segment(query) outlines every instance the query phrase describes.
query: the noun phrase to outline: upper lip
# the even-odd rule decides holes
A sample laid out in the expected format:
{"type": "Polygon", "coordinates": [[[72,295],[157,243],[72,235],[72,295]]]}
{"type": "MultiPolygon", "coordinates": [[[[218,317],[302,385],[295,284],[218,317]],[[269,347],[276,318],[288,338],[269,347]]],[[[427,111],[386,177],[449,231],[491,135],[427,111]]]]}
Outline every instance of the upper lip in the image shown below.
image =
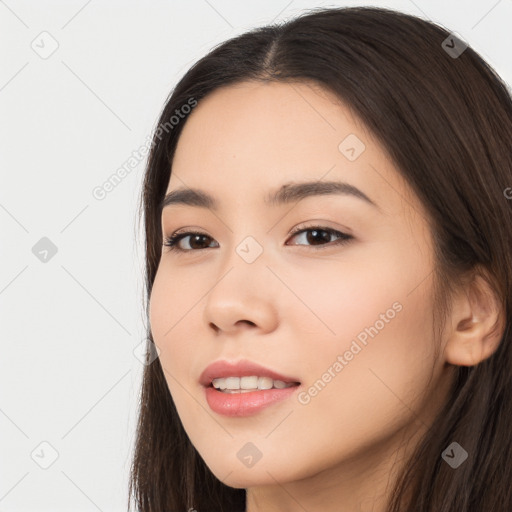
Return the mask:
{"type": "Polygon", "coordinates": [[[299,379],[281,374],[252,361],[246,360],[241,360],[237,362],[232,362],[225,360],[218,360],[207,366],[201,374],[199,381],[203,386],[207,387],[211,384],[213,379],[234,376],[234,377],[253,376],[258,376],[269,377],[275,380],[280,380],[286,383],[300,383],[299,379]]]}

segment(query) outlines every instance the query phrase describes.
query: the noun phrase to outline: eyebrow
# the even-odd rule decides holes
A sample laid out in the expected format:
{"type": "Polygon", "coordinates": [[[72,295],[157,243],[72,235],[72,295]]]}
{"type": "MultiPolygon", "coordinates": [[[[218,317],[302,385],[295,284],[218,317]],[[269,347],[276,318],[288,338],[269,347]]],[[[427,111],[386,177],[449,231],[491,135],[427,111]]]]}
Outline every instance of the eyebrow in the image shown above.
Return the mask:
{"type": "MultiPolygon", "coordinates": [[[[268,206],[278,206],[301,200],[309,197],[323,195],[332,195],[336,194],[355,197],[360,199],[378,209],[378,205],[359,189],[354,186],[344,182],[332,181],[312,181],[314,182],[291,183],[285,183],[278,189],[267,195],[264,202],[268,206]]],[[[219,206],[218,201],[208,193],[200,189],[188,188],[179,188],[168,193],[163,199],[160,205],[160,211],[169,206],[174,205],[183,205],[210,209],[217,212],[219,206]]]]}

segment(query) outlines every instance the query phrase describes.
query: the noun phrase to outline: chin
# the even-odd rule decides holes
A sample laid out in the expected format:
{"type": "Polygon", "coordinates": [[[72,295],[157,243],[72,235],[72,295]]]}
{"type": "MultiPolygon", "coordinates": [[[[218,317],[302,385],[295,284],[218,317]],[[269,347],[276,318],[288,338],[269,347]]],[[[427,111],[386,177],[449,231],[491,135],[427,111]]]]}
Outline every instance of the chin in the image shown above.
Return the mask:
{"type": "MultiPolygon", "coordinates": [[[[239,461],[235,454],[236,462],[229,464],[219,464],[218,458],[213,465],[207,465],[214,475],[218,479],[228,486],[234,488],[246,488],[258,486],[272,485],[276,485],[276,480],[280,483],[284,483],[292,481],[301,477],[294,472],[292,467],[280,467],[271,460],[264,462],[262,458],[251,467],[244,467],[243,463],[239,461]]],[[[288,461],[281,461],[283,462],[288,465],[288,461]]]]}
{"type": "MultiPolygon", "coordinates": [[[[239,470],[235,470],[225,478],[221,480],[226,486],[238,489],[244,489],[252,487],[270,485],[275,485],[275,479],[282,483],[283,480],[270,471],[270,474],[275,477],[273,479],[269,474],[264,471],[257,474],[251,472],[251,469],[239,470]]],[[[224,475],[214,473],[219,480],[226,476],[224,475]]]]}

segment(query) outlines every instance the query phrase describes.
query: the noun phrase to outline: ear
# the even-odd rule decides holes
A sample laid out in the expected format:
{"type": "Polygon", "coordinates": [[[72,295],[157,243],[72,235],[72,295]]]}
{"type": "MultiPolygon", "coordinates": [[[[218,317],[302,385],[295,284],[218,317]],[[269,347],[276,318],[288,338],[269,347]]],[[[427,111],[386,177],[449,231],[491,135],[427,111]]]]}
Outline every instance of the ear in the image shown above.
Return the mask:
{"type": "Polygon", "coordinates": [[[496,351],[503,336],[505,328],[505,313],[498,297],[488,282],[480,273],[476,273],[457,295],[452,300],[453,307],[451,317],[451,328],[445,343],[444,355],[447,362],[454,365],[465,366],[473,366],[478,364],[489,357],[496,351]]]}

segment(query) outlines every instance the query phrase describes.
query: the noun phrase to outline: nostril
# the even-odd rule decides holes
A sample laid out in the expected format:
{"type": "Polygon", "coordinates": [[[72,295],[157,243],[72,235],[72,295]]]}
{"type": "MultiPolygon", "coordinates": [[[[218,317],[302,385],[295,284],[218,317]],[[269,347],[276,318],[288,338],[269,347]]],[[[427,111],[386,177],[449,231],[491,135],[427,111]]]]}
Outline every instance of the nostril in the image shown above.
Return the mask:
{"type": "Polygon", "coordinates": [[[235,325],[236,325],[241,322],[248,324],[251,326],[254,326],[257,325],[253,322],[248,320],[240,320],[238,321],[237,321],[235,325]]]}

